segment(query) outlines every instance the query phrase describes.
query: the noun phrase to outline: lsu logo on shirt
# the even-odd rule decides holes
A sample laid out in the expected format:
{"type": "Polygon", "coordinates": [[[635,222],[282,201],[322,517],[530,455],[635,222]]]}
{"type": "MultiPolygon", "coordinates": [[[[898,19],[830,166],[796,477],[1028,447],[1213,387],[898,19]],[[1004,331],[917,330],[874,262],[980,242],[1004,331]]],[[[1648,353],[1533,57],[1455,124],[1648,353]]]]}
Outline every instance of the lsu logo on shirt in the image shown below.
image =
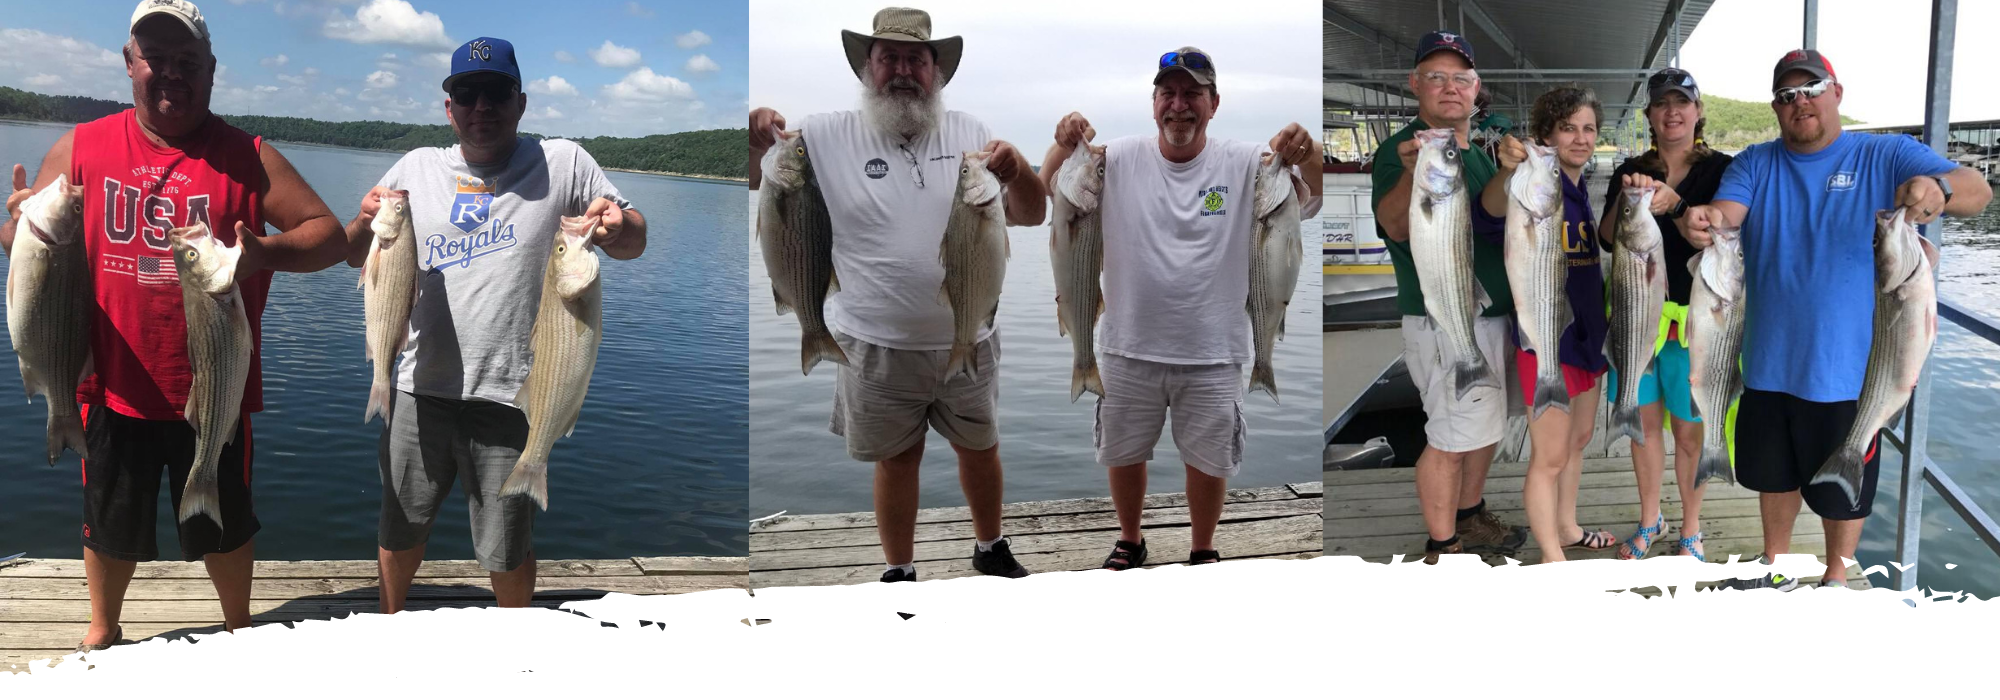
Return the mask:
{"type": "Polygon", "coordinates": [[[425,240],[423,268],[435,269],[452,266],[469,267],[475,259],[511,248],[517,243],[512,223],[491,219],[491,206],[495,195],[493,186],[476,178],[457,177],[448,219],[453,226],[467,235],[451,237],[434,233],[425,240]]]}
{"type": "Polygon", "coordinates": [[[1225,186],[1214,186],[1197,191],[1200,216],[1222,216],[1227,214],[1226,201],[1229,188],[1225,186]]]}
{"type": "Polygon", "coordinates": [[[1852,171],[1839,171],[1830,176],[1827,182],[1826,191],[1830,192],[1852,190],[1858,182],[1857,174],[1852,171]]]}

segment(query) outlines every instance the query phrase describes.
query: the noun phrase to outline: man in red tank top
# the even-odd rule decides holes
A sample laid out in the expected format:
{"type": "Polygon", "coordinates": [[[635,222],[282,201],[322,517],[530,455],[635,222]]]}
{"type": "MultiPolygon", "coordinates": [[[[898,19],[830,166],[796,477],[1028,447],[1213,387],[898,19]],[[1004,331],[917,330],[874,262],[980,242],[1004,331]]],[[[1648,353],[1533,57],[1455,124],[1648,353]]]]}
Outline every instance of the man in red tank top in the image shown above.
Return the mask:
{"type": "MultiPolygon", "coordinates": [[[[273,271],[312,272],[344,260],[346,238],[337,219],[282,155],[261,140],[229,125],[208,111],[216,64],[205,19],[187,0],[142,0],[133,14],[124,57],[136,108],[82,125],[61,137],[44,158],[31,188],[21,165],[14,165],[7,224],[0,228],[0,250],[11,249],[20,203],[63,173],[84,188],[84,231],[97,305],[90,338],[95,375],[77,389],[84,408],[87,455],[83,455],[85,568],[91,601],[91,622],[78,650],[102,649],[120,640],[122,597],[138,562],[156,559],[155,512],[163,471],[177,511],[194,452],[194,431],[181,414],[191,381],[181,292],[166,232],[201,221],[221,240],[243,249],[236,275],[255,339],[273,271]],[[287,234],[264,239],[266,223],[287,234]]],[[[251,436],[249,414],[262,409],[259,355],[253,351],[238,430],[218,463],[221,525],[199,516],[178,525],[183,561],[203,559],[218,594],[228,630],[248,626],[254,535],[259,528],[250,496],[251,436]]]]}

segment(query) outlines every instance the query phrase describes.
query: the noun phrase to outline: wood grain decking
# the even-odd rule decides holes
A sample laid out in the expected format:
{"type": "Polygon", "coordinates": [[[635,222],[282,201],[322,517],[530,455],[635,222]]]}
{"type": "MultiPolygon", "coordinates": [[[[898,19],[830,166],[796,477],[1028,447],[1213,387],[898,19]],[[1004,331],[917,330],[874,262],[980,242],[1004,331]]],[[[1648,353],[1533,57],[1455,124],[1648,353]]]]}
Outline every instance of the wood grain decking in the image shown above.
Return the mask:
{"type": "MultiPolygon", "coordinates": [[[[24,670],[26,662],[71,654],[87,628],[90,610],[81,559],[31,559],[0,564],[0,670],[24,670]]],[[[535,606],[552,608],[566,601],[596,599],[608,593],[669,594],[746,586],[747,560],[740,557],[642,557],[604,560],[556,560],[539,562],[535,606]]],[[[250,608],[256,623],[330,619],[352,613],[377,612],[377,563],[371,560],[335,561],[257,561],[250,608]]],[[[222,631],[222,613],[202,563],[142,562],[127,592],[121,623],[128,641],[157,636],[177,637],[222,631]]],[[[407,608],[413,610],[493,605],[487,572],[472,560],[425,561],[409,594],[407,608]]]]}
{"type": "MultiPolygon", "coordinates": [[[[782,516],[751,525],[750,583],[754,587],[849,584],[878,581],[885,567],[872,513],[782,516]]],[[[1230,490],[1216,538],[1216,548],[1227,559],[1260,558],[1304,558],[1318,555],[1322,545],[1321,484],[1309,482],[1289,486],[1230,490]]],[[[1019,562],[1033,572],[1098,568],[1117,537],[1118,526],[1109,497],[1005,504],[1002,527],[1019,562]]],[[[969,559],[975,544],[968,508],[958,507],[919,510],[915,552],[920,581],[975,575],[969,559]]],[[[1185,562],[1189,544],[1188,515],[1184,493],[1148,495],[1144,519],[1150,566],[1185,562]]]]}

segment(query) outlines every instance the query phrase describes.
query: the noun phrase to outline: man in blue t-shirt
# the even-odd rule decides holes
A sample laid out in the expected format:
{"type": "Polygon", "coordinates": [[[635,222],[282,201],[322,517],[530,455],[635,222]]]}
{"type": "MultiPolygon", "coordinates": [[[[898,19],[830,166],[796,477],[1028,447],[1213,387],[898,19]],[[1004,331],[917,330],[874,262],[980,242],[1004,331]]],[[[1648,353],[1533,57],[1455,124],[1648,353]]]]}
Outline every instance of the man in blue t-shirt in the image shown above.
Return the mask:
{"type": "MultiPolygon", "coordinates": [[[[1679,228],[1697,249],[1709,246],[1711,228],[1742,226],[1747,307],[1742,358],[1745,388],[1737,415],[1735,461],[1738,482],[1759,493],[1766,561],[1789,550],[1793,524],[1803,502],[1822,518],[1825,527],[1827,568],[1821,585],[1845,585],[1844,557],[1852,559],[1876,489],[1879,454],[1871,448],[1857,507],[1836,484],[1808,484],[1853,424],[1872,340],[1874,212],[1904,206],[1917,224],[1932,222],[1938,215],[1969,216],[1983,211],[1993,192],[1977,171],[1954,164],[1908,136],[1842,133],[1838,109],[1844,92],[1829,62],[1815,50],[1795,50],[1785,55],[1774,69],[1773,103],[1782,138],[1745,149],[1728,168],[1711,205],[1689,207],[1679,228]]],[[[1796,588],[1797,580],[1769,572],[1761,579],[1732,581],[1737,588],[1796,588]]]]}

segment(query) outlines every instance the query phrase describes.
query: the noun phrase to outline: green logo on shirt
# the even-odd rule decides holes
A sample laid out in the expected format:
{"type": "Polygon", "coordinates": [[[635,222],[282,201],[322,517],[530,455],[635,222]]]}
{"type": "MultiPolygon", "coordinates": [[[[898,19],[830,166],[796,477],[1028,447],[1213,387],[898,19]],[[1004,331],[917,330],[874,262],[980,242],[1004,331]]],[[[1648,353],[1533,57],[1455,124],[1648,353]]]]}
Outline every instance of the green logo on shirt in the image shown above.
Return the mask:
{"type": "Polygon", "coordinates": [[[1227,186],[1217,186],[1209,188],[1204,192],[1201,200],[1202,216],[1226,215],[1226,200],[1225,195],[1227,191],[1227,186]]]}

